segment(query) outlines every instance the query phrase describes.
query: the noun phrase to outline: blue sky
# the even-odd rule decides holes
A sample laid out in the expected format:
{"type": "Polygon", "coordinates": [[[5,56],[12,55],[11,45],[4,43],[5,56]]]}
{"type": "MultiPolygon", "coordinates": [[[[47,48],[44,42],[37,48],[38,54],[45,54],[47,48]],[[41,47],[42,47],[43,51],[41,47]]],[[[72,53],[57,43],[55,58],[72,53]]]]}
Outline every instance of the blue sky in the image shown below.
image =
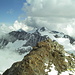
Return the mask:
{"type": "Polygon", "coordinates": [[[25,0],[0,0],[0,25],[2,23],[9,24],[13,24],[15,20],[17,20],[20,15],[24,13],[22,10],[23,4],[23,3],[27,1],[25,0]]]}

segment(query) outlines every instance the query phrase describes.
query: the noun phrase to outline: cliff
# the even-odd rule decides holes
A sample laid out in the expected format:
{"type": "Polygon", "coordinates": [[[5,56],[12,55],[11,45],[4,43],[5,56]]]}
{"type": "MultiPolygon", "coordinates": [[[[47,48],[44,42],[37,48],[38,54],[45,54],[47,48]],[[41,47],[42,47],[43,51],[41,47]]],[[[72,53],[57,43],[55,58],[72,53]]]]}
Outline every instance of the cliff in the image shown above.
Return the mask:
{"type": "Polygon", "coordinates": [[[24,57],[22,61],[17,62],[12,65],[11,68],[7,69],[3,74],[4,75],[50,75],[48,74],[53,75],[62,75],[64,73],[68,73],[70,75],[74,73],[75,67],[75,59],[74,55],[69,54],[66,52],[64,50],[63,46],[59,44],[55,41],[50,40],[52,39],[47,39],[47,40],[39,42],[34,48],[33,46],[33,49],[29,54],[24,57]],[[54,72],[56,74],[51,74],[54,72]]]}

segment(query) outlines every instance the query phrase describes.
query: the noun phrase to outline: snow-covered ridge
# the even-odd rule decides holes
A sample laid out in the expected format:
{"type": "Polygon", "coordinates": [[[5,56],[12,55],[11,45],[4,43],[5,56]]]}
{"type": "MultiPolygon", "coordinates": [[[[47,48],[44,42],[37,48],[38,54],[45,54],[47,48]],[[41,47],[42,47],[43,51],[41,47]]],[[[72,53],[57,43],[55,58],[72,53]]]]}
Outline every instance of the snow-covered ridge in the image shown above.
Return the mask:
{"type": "MultiPolygon", "coordinates": [[[[1,49],[7,48],[7,49],[10,49],[11,50],[13,49],[14,52],[16,50],[17,52],[22,52],[22,53],[28,51],[24,47],[28,47],[28,46],[31,46],[32,47],[35,46],[39,42],[46,39],[47,38],[47,35],[43,35],[42,37],[41,33],[40,33],[41,30],[43,29],[43,31],[45,30],[44,27],[42,29],[40,29],[40,32],[39,29],[37,29],[34,32],[31,31],[31,32],[27,32],[21,29],[20,29],[16,31],[13,31],[5,35],[5,36],[3,36],[0,38],[0,47],[1,49]],[[23,52],[22,52],[22,49],[23,49],[23,52]],[[26,50],[24,51],[24,49],[26,50]],[[21,48],[21,51],[20,51],[21,48]],[[19,50],[19,51],[18,50],[19,50]]],[[[30,49],[31,50],[31,49],[30,49]]],[[[28,50],[29,51],[29,50],[28,50]]]]}
{"type": "Polygon", "coordinates": [[[33,29],[31,32],[27,32],[21,29],[17,30],[18,31],[13,31],[5,35],[4,37],[0,38],[0,48],[8,47],[8,46],[12,48],[14,44],[15,49],[14,47],[15,51],[16,50],[20,49],[20,47],[23,47],[32,46],[30,47],[34,46],[39,42],[48,38],[51,38],[52,40],[56,40],[56,41],[64,46],[65,50],[67,50],[69,52],[71,49],[72,51],[70,52],[74,52],[74,48],[75,44],[74,46],[75,39],[72,37],[61,32],[55,31],[51,31],[44,27],[43,27],[39,29],[37,28],[33,29]],[[15,45],[15,41],[16,43],[18,40],[18,44],[15,45]],[[18,45],[20,43],[21,44],[22,43],[22,45],[18,45]],[[23,44],[22,42],[19,41],[23,41],[23,44]],[[18,48],[15,47],[17,46],[18,48]]]}

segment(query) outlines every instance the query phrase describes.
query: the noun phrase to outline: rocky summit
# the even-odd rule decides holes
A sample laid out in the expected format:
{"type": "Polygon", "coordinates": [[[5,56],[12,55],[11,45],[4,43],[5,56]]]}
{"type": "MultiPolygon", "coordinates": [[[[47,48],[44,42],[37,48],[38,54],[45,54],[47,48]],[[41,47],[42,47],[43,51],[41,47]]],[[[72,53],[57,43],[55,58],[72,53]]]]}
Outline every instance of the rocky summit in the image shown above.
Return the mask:
{"type": "Polygon", "coordinates": [[[39,42],[34,48],[33,46],[33,49],[29,54],[24,57],[22,61],[17,62],[12,65],[11,68],[7,69],[3,74],[4,75],[74,75],[75,71],[75,56],[71,54],[69,54],[66,52],[64,50],[63,46],[59,44],[55,41],[50,40],[52,39],[47,39],[47,40],[39,42]]]}

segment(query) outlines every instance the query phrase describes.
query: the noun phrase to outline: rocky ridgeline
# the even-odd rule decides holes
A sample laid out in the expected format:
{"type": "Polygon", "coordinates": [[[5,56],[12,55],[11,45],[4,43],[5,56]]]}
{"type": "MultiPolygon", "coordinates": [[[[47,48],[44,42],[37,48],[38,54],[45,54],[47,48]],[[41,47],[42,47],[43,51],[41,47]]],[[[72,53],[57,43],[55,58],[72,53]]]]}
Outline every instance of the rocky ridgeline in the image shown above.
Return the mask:
{"type": "Polygon", "coordinates": [[[55,41],[50,40],[52,39],[47,39],[47,40],[39,42],[34,48],[33,46],[33,49],[29,54],[25,56],[23,60],[18,62],[14,63],[11,68],[7,69],[3,74],[4,75],[47,75],[53,70],[51,69],[53,64],[55,66],[54,68],[57,73],[57,75],[61,75],[62,72],[68,71],[70,72],[69,75],[73,75],[72,73],[74,72],[75,68],[75,57],[73,55],[69,54],[66,52],[64,50],[63,46],[59,44],[55,41]]]}
{"type": "Polygon", "coordinates": [[[27,32],[21,29],[20,29],[17,31],[13,31],[9,33],[4,36],[0,37],[0,48],[3,48],[4,47],[10,42],[14,43],[16,40],[26,40],[27,42],[23,45],[26,46],[36,46],[37,43],[41,41],[45,40],[48,35],[46,33],[43,37],[40,32],[43,32],[48,31],[50,35],[51,34],[54,34],[52,35],[56,38],[68,38],[69,39],[71,44],[73,44],[73,43],[75,40],[74,38],[68,35],[65,35],[64,33],[56,31],[49,31],[47,28],[43,27],[39,29],[36,29],[33,33],[31,30],[32,33],[27,32]]]}
{"type": "Polygon", "coordinates": [[[41,35],[38,31],[37,29],[35,32],[31,33],[26,32],[26,31],[21,30],[19,31],[13,31],[0,38],[0,48],[3,48],[10,42],[14,43],[16,40],[26,40],[27,42],[22,46],[35,46],[37,43],[38,42],[42,41],[46,39],[47,35],[41,36],[41,35]]]}

